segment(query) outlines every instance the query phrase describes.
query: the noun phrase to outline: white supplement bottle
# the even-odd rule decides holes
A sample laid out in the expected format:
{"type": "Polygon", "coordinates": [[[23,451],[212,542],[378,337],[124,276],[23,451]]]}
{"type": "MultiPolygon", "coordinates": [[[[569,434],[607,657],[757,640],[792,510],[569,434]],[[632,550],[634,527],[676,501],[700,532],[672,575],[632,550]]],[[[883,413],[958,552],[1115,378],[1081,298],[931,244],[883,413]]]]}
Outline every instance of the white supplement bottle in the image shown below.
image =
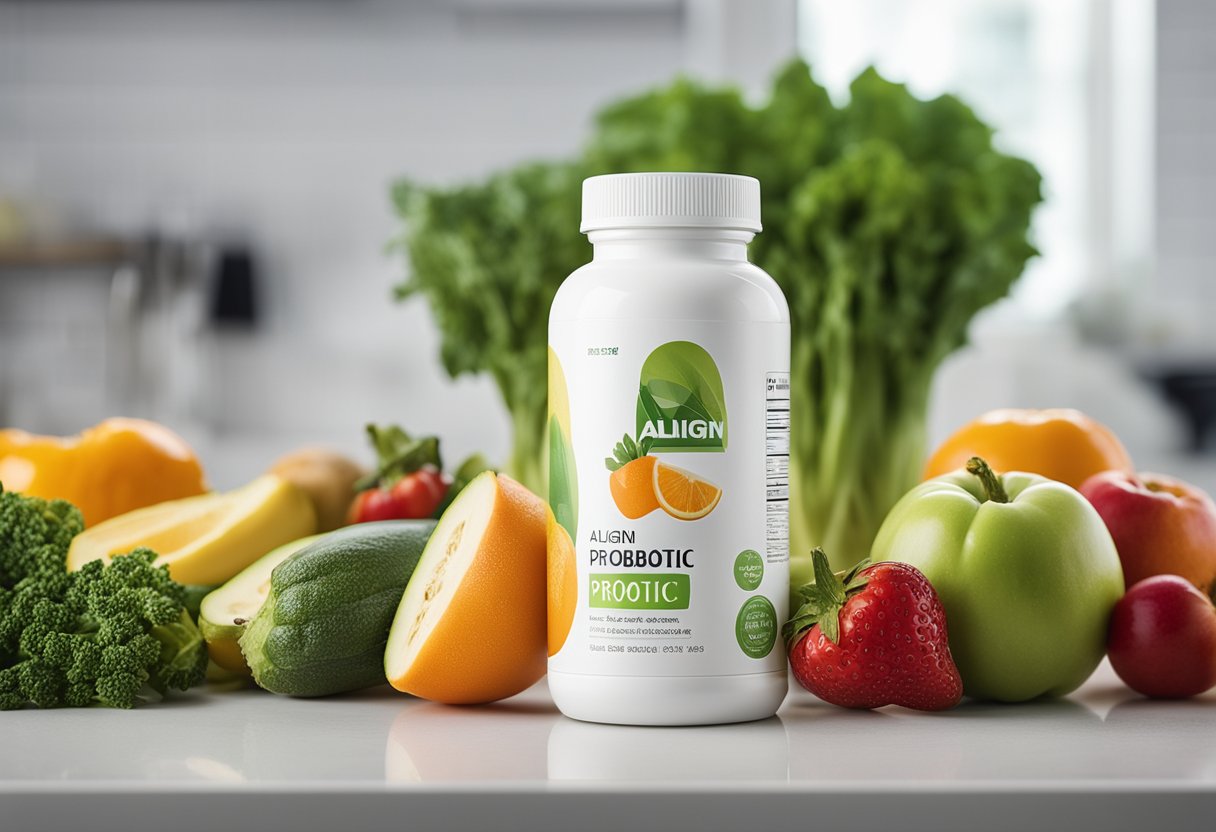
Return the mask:
{"type": "Polygon", "coordinates": [[[705,173],[636,173],[593,177],[584,182],[582,228],[594,246],[594,258],[564,281],[551,306],[549,329],[549,690],[562,713],[578,720],[643,725],[714,724],[762,719],[774,715],[787,693],[786,657],[780,633],[788,611],[788,506],[790,325],[786,300],[771,277],[747,260],[747,245],[761,228],[759,182],[751,177],[705,173]]]}

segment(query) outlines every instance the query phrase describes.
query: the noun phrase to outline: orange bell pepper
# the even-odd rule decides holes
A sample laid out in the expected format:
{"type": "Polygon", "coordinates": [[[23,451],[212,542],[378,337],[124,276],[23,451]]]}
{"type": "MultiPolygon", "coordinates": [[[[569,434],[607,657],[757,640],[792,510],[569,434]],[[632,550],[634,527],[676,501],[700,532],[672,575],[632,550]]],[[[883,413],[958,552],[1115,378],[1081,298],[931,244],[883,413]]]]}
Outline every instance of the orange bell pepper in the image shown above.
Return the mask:
{"type": "Polygon", "coordinates": [[[996,470],[1035,473],[1078,488],[1093,474],[1109,470],[1134,471],[1132,461],[1124,446],[1110,429],[1077,410],[1067,409],[1024,410],[1004,409],[989,412],[958,430],[933,453],[925,467],[922,478],[929,479],[963,468],[971,457],[980,456],[996,470]]]}
{"type": "Polygon", "coordinates": [[[0,483],[5,489],[49,499],[67,499],[81,510],[87,527],[132,510],[168,500],[199,495],[207,491],[202,468],[195,454],[182,438],[164,426],[141,419],[111,418],[77,436],[64,438],[39,436],[15,429],[0,430],[0,483]]]}

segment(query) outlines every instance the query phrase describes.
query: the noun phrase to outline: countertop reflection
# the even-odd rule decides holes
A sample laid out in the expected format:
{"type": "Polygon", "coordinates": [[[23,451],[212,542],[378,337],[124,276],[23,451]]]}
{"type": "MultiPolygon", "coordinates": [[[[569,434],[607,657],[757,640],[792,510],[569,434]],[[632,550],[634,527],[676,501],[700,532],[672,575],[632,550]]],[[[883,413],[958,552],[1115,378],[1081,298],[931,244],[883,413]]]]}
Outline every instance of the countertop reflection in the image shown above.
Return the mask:
{"type": "Polygon", "coordinates": [[[1067,699],[1008,706],[969,703],[944,714],[920,714],[893,708],[875,712],[850,712],[828,706],[800,691],[792,694],[776,718],[754,723],[698,728],[646,728],[579,723],[562,717],[552,705],[543,682],[516,698],[491,706],[452,708],[413,699],[384,688],[325,700],[288,699],[249,689],[229,691],[204,690],[131,713],[104,709],[12,712],[0,715],[0,792],[84,789],[119,784],[141,789],[206,788],[256,791],[261,788],[408,789],[434,784],[481,784],[537,791],[579,787],[606,788],[628,784],[685,788],[698,784],[747,789],[768,784],[778,790],[838,791],[892,785],[938,789],[1051,784],[1054,789],[1081,786],[1115,789],[1132,784],[1216,790],[1216,694],[1181,703],[1149,702],[1122,688],[1105,664],[1081,691],[1067,699]]]}

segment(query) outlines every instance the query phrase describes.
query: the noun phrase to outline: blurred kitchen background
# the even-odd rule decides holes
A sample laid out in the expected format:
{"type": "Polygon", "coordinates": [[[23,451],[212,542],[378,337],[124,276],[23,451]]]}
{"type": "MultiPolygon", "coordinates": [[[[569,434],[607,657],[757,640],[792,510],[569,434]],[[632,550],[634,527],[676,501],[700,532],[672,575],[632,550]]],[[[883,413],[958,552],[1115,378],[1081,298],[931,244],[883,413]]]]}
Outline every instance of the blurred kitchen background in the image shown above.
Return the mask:
{"type": "Polygon", "coordinates": [[[1000,147],[1031,159],[1044,174],[1046,202],[1035,217],[1034,240],[1041,251],[1012,296],[975,320],[972,345],[952,358],[938,375],[930,420],[933,441],[988,407],[1077,406],[1115,427],[1143,468],[1163,468],[1216,491],[1216,92],[1216,3],[1205,0],[268,0],[0,0],[0,425],[69,434],[112,414],[144,415],[174,426],[200,451],[214,486],[235,486],[255,475],[282,451],[311,442],[362,454],[364,422],[381,420],[441,434],[452,460],[477,449],[502,460],[509,447],[509,423],[490,379],[448,380],[437,360],[438,338],[424,300],[391,301],[406,264],[384,246],[399,230],[387,192],[396,177],[446,184],[472,179],[526,159],[571,156],[588,136],[591,115],[606,103],[685,74],[761,93],[775,68],[800,53],[835,96],[869,63],[922,96],[957,92],[997,129],[1000,147]]]}

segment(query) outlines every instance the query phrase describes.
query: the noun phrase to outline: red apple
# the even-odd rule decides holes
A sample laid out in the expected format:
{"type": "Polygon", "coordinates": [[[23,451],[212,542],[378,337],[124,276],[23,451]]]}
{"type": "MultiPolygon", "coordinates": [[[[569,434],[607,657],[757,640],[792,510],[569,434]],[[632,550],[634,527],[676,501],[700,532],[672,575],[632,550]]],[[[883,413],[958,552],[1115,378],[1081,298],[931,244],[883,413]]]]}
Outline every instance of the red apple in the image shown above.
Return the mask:
{"type": "Polygon", "coordinates": [[[1122,564],[1126,587],[1152,575],[1171,574],[1185,578],[1206,594],[1210,594],[1216,581],[1216,504],[1203,490],[1182,481],[1158,474],[1131,475],[1121,471],[1107,471],[1090,477],[1080,489],[1101,515],[1114,540],[1122,564]]]}
{"type": "Polygon", "coordinates": [[[1216,686],[1216,609],[1209,598],[1184,579],[1173,575],[1158,575],[1139,582],[1130,588],[1112,611],[1108,640],[1108,654],[1114,670],[1129,687],[1146,696],[1158,698],[1184,698],[1197,695],[1216,686]]]}

